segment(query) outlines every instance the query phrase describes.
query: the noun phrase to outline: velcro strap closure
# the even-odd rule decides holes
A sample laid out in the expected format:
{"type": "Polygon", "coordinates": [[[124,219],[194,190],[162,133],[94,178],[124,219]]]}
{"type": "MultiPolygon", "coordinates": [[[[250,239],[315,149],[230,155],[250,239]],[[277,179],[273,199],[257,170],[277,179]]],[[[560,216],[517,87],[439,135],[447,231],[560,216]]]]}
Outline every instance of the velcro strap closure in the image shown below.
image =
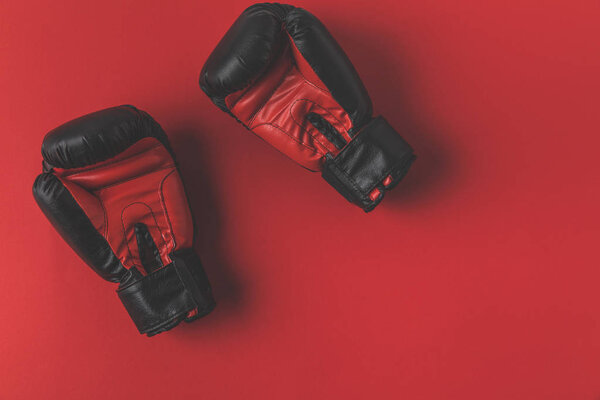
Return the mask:
{"type": "Polygon", "coordinates": [[[401,180],[408,171],[415,158],[411,147],[381,116],[372,120],[359,131],[355,138],[349,142],[335,158],[328,153],[322,172],[322,177],[349,201],[361,207],[366,212],[371,211],[383,198],[384,191],[392,188],[401,180]]]}
{"type": "Polygon", "coordinates": [[[183,320],[190,321],[207,314],[214,308],[215,304],[209,282],[197,256],[192,250],[184,250],[177,253],[171,253],[172,263],[138,280],[131,284],[117,290],[118,295],[131,317],[140,332],[149,336],[171,329],[183,320]]]}

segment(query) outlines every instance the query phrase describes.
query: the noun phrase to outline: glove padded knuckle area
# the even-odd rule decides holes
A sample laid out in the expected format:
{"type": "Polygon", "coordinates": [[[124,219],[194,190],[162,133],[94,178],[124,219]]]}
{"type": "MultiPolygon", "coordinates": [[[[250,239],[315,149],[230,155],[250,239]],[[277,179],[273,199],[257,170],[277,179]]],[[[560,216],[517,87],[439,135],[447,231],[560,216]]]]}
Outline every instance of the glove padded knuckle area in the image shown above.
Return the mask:
{"type": "Polygon", "coordinates": [[[68,122],[47,133],[42,144],[42,156],[49,167],[65,168],[65,169],[89,166],[108,159],[120,153],[141,139],[148,137],[153,137],[157,139],[170,151],[169,143],[166,135],[158,123],[145,112],[128,105],[109,108],[88,114],[68,122]]]}
{"type": "Polygon", "coordinates": [[[225,101],[226,96],[250,87],[264,74],[270,74],[270,68],[282,56],[291,41],[305,60],[337,101],[349,114],[354,124],[361,125],[370,117],[372,110],[371,101],[365,88],[354,67],[342,49],[318,18],[302,8],[274,3],[263,3],[251,6],[240,15],[215,48],[204,65],[200,75],[200,87],[218,107],[227,112],[231,111],[225,101]]]}
{"type": "Polygon", "coordinates": [[[202,89],[213,101],[219,107],[227,111],[224,100],[227,95],[249,86],[264,70],[275,57],[282,38],[282,20],[292,6],[265,3],[254,5],[245,10],[229,29],[208,58],[200,74],[200,85],[202,89]]]}
{"type": "Polygon", "coordinates": [[[404,177],[415,158],[412,148],[408,144],[382,117],[378,117],[362,128],[355,138],[335,157],[328,157],[323,167],[322,176],[329,183],[349,201],[358,205],[366,211],[370,211],[382,200],[384,191],[392,188],[404,177]]]}
{"type": "Polygon", "coordinates": [[[301,8],[295,8],[286,15],[285,28],[294,45],[305,60],[331,93],[333,97],[348,114],[355,125],[361,126],[371,118],[372,110],[372,103],[367,91],[355,68],[342,48],[319,19],[309,12],[301,8]]]}
{"type": "Polygon", "coordinates": [[[182,321],[189,321],[204,316],[214,309],[215,305],[210,285],[200,262],[193,250],[187,249],[171,254],[173,262],[166,266],[130,284],[125,280],[117,291],[118,295],[138,329],[140,333],[152,336],[170,329],[177,325],[182,321]]]}

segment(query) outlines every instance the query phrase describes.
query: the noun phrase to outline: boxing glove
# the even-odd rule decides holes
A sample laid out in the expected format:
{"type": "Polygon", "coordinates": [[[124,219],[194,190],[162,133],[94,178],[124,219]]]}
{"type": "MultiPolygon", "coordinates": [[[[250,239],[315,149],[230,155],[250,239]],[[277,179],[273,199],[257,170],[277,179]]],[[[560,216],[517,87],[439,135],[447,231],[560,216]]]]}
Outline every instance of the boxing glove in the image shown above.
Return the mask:
{"type": "Polygon", "coordinates": [[[191,321],[209,313],[215,306],[209,282],[197,255],[192,248],[194,232],[192,217],[182,182],[166,135],[158,123],[146,113],[131,106],[121,106],[92,113],[69,122],[49,132],[42,141],[43,171],[37,178],[33,186],[33,194],[40,208],[63,238],[94,271],[107,281],[118,283],[117,294],[140,332],[149,336],[171,329],[182,321],[191,321]]]}
{"type": "Polygon", "coordinates": [[[299,164],[312,171],[321,171],[323,178],[348,200],[368,212],[381,202],[385,191],[395,186],[406,174],[415,157],[411,148],[382,117],[373,118],[371,101],[356,71],[341,48],[319,20],[307,11],[288,5],[266,3],[253,5],[244,11],[224,36],[206,61],[200,76],[200,87],[218,107],[230,114],[247,128],[299,164]]]}

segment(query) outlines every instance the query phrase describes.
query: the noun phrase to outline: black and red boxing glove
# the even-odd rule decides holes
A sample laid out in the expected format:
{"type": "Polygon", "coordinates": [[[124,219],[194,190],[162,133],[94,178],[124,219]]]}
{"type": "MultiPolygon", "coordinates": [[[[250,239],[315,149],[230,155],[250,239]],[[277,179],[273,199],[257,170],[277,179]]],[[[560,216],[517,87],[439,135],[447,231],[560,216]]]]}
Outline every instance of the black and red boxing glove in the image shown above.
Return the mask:
{"type": "Polygon", "coordinates": [[[192,248],[194,232],[193,220],[184,189],[167,137],[159,124],[146,113],[131,106],[121,106],[96,112],[71,121],[49,132],[43,141],[42,150],[44,172],[36,178],[33,188],[33,194],[42,211],[65,240],[91,268],[107,281],[119,283],[117,293],[140,332],[149,336],[171,329],[182,321],[191,321],[209,313],[215,306],[208,280],[199,259],[192,248]]]}
{"type": "Polygon", "coordinates": [[[415,157],[411,148],[382,117],[373,118],[371,101],[356,71],[341,48],[319,20],[307,11],[288,5],[266,3],[253,5],[244,11],[218,44],[203,67],[200,78],[200,86],[216,105],[233,116],[250,130],[307,169],[322,172],[322,177],[347,199],[367,211],[371,210],[382,200],[385,191],[397,184],[407,172],[415,157]]]}

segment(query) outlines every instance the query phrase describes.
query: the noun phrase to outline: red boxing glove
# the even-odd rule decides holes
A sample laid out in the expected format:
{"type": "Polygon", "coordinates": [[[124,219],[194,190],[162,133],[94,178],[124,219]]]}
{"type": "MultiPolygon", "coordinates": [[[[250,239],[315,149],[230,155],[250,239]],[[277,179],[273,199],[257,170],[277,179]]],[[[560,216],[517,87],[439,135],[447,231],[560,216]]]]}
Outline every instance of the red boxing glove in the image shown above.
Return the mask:
{"type": "Polygon", "coordinates": [[[288,5],[264,3],[252,6],[245,10],[225,35],[209,57],[201,72],[200,86],[216,105],[233,116],[253,132],[307,169],[322,172],[322,177],[347,199],[367,211],[371,210],[382,200],[385,190],[390,189],[403,178],[415,158],[412,149],[382,117],[373,118],[371,101],[356,71],[341,48],[318,19],[305,10],[288,5]]]}
{"type": "Polygon", "coordinates": [[[42,146],[44,172],[35,180],[33,194],[43,212],[65,240],[91,268],[107,281],[119,283],[117,293],[140,332],[149,336],[171,329],[182,321],[191,321],[209,313],[215,306],[208,280],[197,256],[192,248],[194,231],[192,217],[182,183],[166,136],[160,125],[147,114],[131,106],[121,106],[89,114],[58,127],[47,134],[42,146]]]}

